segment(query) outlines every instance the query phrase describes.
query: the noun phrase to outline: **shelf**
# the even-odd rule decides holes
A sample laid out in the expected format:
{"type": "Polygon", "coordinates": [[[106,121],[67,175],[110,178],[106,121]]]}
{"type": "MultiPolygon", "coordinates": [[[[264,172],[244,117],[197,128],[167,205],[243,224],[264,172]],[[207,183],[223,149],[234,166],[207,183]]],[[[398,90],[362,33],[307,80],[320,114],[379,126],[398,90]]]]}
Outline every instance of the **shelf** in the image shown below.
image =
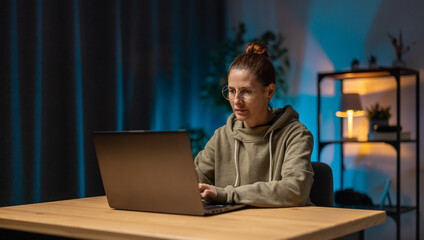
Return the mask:
{"type": "Polygon", "coordinates": [[[377,143],[382,143],[392,145],[396,150],[399,145],[397,144],[404,143],[416,143],[416,140],[411,140],[413,139],[409,140],[400,140],[399,143],[395,140],[386,140],[388,141],[378,140],[361,141],[355,140],[337,140],[323,141],[319,141],[319,148],[320,150],[324,148],[327,145],[332,144],[336,144],[355,143],[363,144],[366,143],[372,143],[370,144],[377,143]]]}
{"type": "MultiPolygon", "coordinates": [[[[396,197],[396,202],[395,206],[386,206],[382,208],[378,206],[350,206],[344,205],[343,207],[357,208],[379,210],[385,210],[388,216],[392,217],[396,223],[396,239],[400,240],[401,236],[400,230],[401,226],[401,214],[415,210],[416,214],[416,239],[420,239],[420,229],[419,225],[420,213],[420,152],[420,113],[420,72],[416,70],[402,67],[380,67],[373,69],[343,70],[342,71],[318,73],[317,89],[318,105],[317,103],[318,143],[318,161],[320,161],[321,152],[328,144],[339,144],[342,146],[349,143],[357,143],[361,144],[366,143],[382,143],[390,145],[395,149],[396,153],[396,197]],[[401,126],[401,78],[404,76],[415,76],[415,115],[416,123],[414,139],[406,138],[402,139],[402,132],[396,132],[395,138],[378,138],[371,140],[343,139],[343,121],[340,122],[340,136],[333,136],[336,140],[321,140],[321,129],[322,125],[321,106],[321,85],[324,80],[329,80],[338,81],[340,93],[343,93],[343,88],[344,80],[352,81],[358,79],[376,79],[376,81],[392,80],[396,80],[396,101],[395,105],[397,109],[395,115],[397,124],[401,126]],[[416,152],[415,156],[416,202],[416,206],[402,206],[401,200],[401,144],[410,143],[415,144],[416,152]],[[397,137],[400,138],[398,142],[397,137]]],[[[343,191],[344,159],[344,147],[340,148],[340,186],[343,191]]]]}
{"type": "Polygon", "coordinates": [[[368,78],[389,77],[397,74],[401,76],[414,75],[418,73],[418,71],[411,69],[406,68],[402,68],[396,67],[398,68],[379,67],[381,68],[371,69],[362,69],[351,71],[351,70],[335,72],[319,73],[318,75],[319,79],[322,79],[327,77],[335,80],[339,80],[359,78],[368,78]]]}

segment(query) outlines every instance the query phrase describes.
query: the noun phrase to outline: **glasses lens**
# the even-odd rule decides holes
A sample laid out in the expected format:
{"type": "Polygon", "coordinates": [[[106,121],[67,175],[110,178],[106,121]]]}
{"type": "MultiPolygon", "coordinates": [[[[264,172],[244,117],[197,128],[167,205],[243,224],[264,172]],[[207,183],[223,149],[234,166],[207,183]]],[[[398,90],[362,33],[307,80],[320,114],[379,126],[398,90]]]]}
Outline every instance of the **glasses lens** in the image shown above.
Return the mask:
{"type": "Polygon", "coordinates": [[[223,97],[227,100],[229,100],[228,94],[229,94],[228,86],[224,86],[222,89],[222,93],[223,97]]]}

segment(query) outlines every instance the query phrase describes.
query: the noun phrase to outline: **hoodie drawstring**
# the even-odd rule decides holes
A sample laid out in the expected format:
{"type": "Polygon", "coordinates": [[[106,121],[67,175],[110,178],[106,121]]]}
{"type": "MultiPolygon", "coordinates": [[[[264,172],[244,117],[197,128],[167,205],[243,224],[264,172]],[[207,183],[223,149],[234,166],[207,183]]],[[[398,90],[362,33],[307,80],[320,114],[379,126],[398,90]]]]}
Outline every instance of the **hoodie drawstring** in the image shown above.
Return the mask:
{"type": "Polygon", "coordinates": [[[238,152],[239,148],[238,146],[238,142],[235,138],[235,156],[234,156],[236,171],[236,180],[234,186],[236,187],[238,186],[239,178],[238,160],[238,152]]]}
{"type": "MultiPolygon", "coordinates": [[[[240,173],[239,172],[238,161],[238,157],[239,147],[238,142],[235,138],[235,148],[234,157],[236,172],[236,178],[234,186],[237,187],[239,184],[239,177],[240,173]]],[[[271,131],[269,139],[269,156],[270,154],[269,162],[269,183],[272,179],[273,159],[272,154],[272,136],[274,131],[271,131]]]]}
{"type": "Polygon", "coordinates": [[[269,183],[272,179],[272,172],[273,166],[272,149],[272,139],[273,131],[271,131],[269,139],[269,156],[270,154],[269,163],[269,183]]]}

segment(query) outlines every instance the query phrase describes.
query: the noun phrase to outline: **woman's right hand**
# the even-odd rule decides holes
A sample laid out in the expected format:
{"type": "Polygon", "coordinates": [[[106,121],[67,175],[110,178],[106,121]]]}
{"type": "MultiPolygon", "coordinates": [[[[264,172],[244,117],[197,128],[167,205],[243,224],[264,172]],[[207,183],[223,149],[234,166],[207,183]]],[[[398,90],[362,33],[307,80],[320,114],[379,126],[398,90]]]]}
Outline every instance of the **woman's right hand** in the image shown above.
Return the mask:
{"type": "Polygon", "coordinates": [[[203,183],[199,183],[198,185],[200,193],[202,199],[206,201],[210,201],[217,197],[217,193],[215,187],[212,185],[207,184],[203,183]]]}

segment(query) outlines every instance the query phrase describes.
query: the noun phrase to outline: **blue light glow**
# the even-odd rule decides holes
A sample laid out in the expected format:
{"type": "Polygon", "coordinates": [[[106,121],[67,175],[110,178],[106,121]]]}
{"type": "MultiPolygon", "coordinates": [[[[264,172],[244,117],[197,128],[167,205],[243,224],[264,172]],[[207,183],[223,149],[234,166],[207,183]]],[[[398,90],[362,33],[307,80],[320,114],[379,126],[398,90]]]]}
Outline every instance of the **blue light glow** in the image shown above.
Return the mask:
{"type": "Polygon", "coordinates": [[[172,84],[170,89],[172,89],[171,95],[172,97],[170,100],[173,104],[174,107],[171,108],[171,114],[172,118],[167,118],[168,122],[167,125],[173,129],[177,129],[180,127],[183,113],[182,114],[182,109],[186,109],[182,105],[182,101],[183,91],[181,82],[182,66],[181,62],[182,56],[182,39],[181,32],[183,31],[181,27],[181,3],[177,0],[173,0],[172,3],[172,55],[173,61],[172,80],[172,84]]]}
{"type": "MultiPolygon", "coordinates": [[[[134,79],[135,69],[134,65],[135,61],[134,52],[131,52],[130,57],[130,64],[129,68],[128,79],[126,89],[126,113],[128,113],[132,111],[133,100],[134,92],[134,79]]],[[[131,31],[134,32],[134,29],[136,25],[134,20],[137,13],[136,12],[136,0],[132,0],[131,5],[133,6],[131,9],[131,18],[133,22],[131,26],[131,31]]],[[[136,39],[135,37],[131,37],[131,49],[135,49],[135,45],[136,39]]],[[[124,115],[128,116],[127,114],[124,115]]]]}
{"type": "Polygon", "coordinates": [[[190,64],[190,75],[191,77],[189,87],[190,91],[189,100],[190,105],[189,109],[185,108],[186,112],[183,114],[186,116],[190,116],[189,122],[190,122],[192,126],[196,127],[200,126],[202,122],[200,117],[201,115],[197,112],[201,110],[198,107],[198,99],[200,99],[200,93],[199,89],[201,89],[199,78],[200,78],[200,62],[197,60],[200,59],[199,54],[199,39],[198,22],[196,19],[196,0],[191,0],[189,4],[190,21],[189,25],[190,43],[192,50],[190,52],[190,56],[189,60],[190,64]]]}
{"type": "MultiPolygon", "coordinates": [[[[161,122],[161,110],[164,103],[162,96],[161,98],[160,90],[161,88],[159,83],[161,83],[160,78],[158,71],[158,58],[159,54],[158,45],[160,44],[153,44],[152,48],[153,68],[152,70],[154,74],[154,83],[153,106],[154,111],[151,115],[151,130],[160,130],[161,122]]],[[[159,32],[158,30],[159,26],[158,21],[159,23],[158,12],[158,5],[157,1],[151,1],[151,11],[152,21],[151,19],[152,27],[152,42],[158,43],[159,37],[159,32]]]]}
{"type": "Polygon", "coordinates": [[[78,167],[78,196],[81,198],[85,197],[85,169],[84,146],[84,127],[83,104],[83,97],[82,74],[81,47],[80,35],[79,6],[79,0],[73,0],[74,20],[74,49],[75,57],[74,61],[75,67],[75,87],[76,109],[76,117],[77,145],[78,167]]]}
{"type": "MultiPolygon", "coordinates": [[[[153,52],[155,81],[154,82],[154,98],[153,107],[154,111],[152,117],[151,124],[152,130],[162,130],[177,129],[181,126],[183,113],[182,110],[183,87],[184,83],[181,82],[182,66],[181,60],[182,58],[182,38],[181,34],[182,30],[181,24],[180,5],[177,0],[172,1],[171,28],[172,48],[171,47],[172,69],[170,72],[163,72],[167,69],[163,69],[159,61],[159,48],[155,45],[153,52]]],[[[160,25],[156,22],[162,21],[159,17],[157,3],[153,1],[152,6],[152,34],[153,42],[157,42],[159,39],[159,33],[160,25]]]]}
{"type": "Polygon", "coordinates": [[[11,0],[11,7],[10,43],[11,71],[11,119],[12,157],[11,156],[12,164],[12,175],[13,173],[12,182],[12,204],[21,204],[24,202],[23,197],[23,184],[24,180],[23,171],[22,140],[21,123],[21,117],[19,85],[19,70],[18,33],[17,0],[11,0]]]}
{"type": "Polygon", "coordinates": [[[42,152],[41,148],[42,136],[42,37],[43,39],[42,30],[43,30],[42,23],[43,25],[42,18],[42,0],[37,0],[36,7],[36,55],[35,78],[34,120],[34,164],[33,195],[33,202],[40,202],[41,188],[41,160],[42,152]]]}
{"type": "Polygon", "coordinates": [[[124,115],[124,106],[123,85],[123,76],[122,47],[121,24],[121,4],[120,0],[117,0],[116,15],[116,131],[123,131],[124,115]]]}

